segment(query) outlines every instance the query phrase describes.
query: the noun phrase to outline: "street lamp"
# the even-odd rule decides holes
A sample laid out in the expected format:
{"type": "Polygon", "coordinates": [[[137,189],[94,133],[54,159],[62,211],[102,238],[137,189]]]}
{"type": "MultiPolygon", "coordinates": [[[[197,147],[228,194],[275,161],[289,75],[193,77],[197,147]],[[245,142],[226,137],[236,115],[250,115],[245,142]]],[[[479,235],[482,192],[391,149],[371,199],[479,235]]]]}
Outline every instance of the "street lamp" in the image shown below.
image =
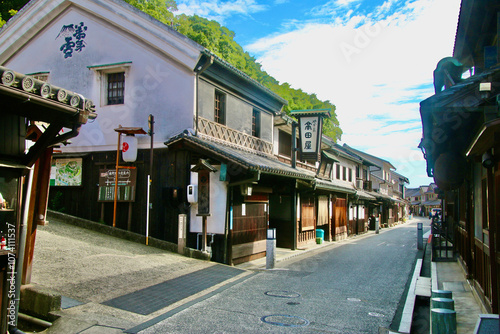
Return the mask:
{"type": "MultiPolygon", "coordinates": [[[[118,176],[120,168],[125,169],[130,169],[134,167],[119,166],[119,158],[121,139],[121,135],[124,134],[128,136],[132,136],[136,134],[147,134],[142,128],[138,127],[122,127],[120,124],[114,131],[118,132],[117,154],[116,161],[115,177],[114,200],[113,223],[113,227],[116,227],[116,217],[117,205],[118,183],[118,176]]],[[[128,159],[128,157],[126,161],[135,161],[135,159],[128,159]]],[[[126,151],[132,149],[128,145],[126,151]]],[[[137,145],[135,145],[135,152],[137,149],[137,145]]],[[[136,157],[136,151],[135,154],[136,157]]]]}

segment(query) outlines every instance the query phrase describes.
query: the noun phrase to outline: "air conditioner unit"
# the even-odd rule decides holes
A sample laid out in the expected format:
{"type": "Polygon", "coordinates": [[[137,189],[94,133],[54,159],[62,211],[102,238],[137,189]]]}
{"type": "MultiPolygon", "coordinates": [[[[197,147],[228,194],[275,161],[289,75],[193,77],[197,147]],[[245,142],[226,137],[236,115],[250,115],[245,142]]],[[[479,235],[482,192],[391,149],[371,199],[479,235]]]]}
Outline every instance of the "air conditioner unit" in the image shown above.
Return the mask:
{"type": "Polygon", "coordinates": [[[363,180],[357,180],[356,185],[357,188],[359,189],[363,189],[363,180]]]}
{"type": "Polygon", "coordinates": [[[198,199],[198,196],[197,185],[188,185],[187,188],[187,199],[189,203],[197,203],[198,199]]]}

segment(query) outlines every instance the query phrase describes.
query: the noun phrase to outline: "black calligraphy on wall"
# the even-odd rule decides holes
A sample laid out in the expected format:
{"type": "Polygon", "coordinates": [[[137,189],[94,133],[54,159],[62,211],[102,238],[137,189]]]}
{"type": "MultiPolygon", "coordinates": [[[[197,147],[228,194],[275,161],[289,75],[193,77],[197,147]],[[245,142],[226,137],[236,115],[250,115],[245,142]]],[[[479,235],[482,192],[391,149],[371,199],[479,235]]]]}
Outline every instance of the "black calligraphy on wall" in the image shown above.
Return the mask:
{"type": "Polygon", "coordinates": [[[78,24],[63,25],[56,39],[60,38],[64,38],[64,43],[60,46],[60,50],[63,54],[65,59],[69,58],[73,56],[74,52],[81,52],[85,48],[86,44],[85,40],[86,36],[87,26],[86,27],[83,21],[78,24]]]}

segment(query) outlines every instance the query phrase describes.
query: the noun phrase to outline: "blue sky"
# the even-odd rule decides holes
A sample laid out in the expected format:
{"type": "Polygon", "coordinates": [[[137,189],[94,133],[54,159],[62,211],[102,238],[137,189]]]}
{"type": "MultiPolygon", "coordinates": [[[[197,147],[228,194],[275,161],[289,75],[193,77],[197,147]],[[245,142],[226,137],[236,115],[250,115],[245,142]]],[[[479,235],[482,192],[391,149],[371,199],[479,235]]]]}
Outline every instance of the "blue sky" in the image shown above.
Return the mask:
{"type": "Polygon", "coordinates": [[[220,0],[177,0],[179,13],[194,14],[215,20],[235,32],[235,40],[261,63],[264,70],[281,82],[288,82],[292,87],[316,94],[321,100],[329,100],[337,106],[336,112],[343,132],[341,142],[389,161],[397,168],[397,172],[410,178],[410,187],[429,184],[433,179],[426,177],[425,164],[421,151],[417,148],[422,134],[419,110],[419,102],[433,94],[432,73],[440,59],[452,55],[459,10],[460,0],[275,0],[271,1],[249,0],[224,1],[220,0]]]}

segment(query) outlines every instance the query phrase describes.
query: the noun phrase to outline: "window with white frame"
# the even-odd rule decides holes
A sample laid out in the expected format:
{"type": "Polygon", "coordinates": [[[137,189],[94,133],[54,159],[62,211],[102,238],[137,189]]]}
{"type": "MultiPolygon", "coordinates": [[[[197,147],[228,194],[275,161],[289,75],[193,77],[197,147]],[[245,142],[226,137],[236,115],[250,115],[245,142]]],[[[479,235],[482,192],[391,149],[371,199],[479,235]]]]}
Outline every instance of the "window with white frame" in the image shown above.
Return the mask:
{"type": "Polygon", "coordinates": [[[125,72],[117,72],[115,73],[108,73],[107,76],[107,105],[124,104],[125,82],[125,72]]]}
{"type": "Polygon", "coordinates": [[[97,78],[100,82],[100,104],[101,106],[125,104],[126,90],[125,82],[129,72],[132,62],[120,62],[122,63],[88,66],[89,69],[93,70],[96,74],[97,78]]]}

